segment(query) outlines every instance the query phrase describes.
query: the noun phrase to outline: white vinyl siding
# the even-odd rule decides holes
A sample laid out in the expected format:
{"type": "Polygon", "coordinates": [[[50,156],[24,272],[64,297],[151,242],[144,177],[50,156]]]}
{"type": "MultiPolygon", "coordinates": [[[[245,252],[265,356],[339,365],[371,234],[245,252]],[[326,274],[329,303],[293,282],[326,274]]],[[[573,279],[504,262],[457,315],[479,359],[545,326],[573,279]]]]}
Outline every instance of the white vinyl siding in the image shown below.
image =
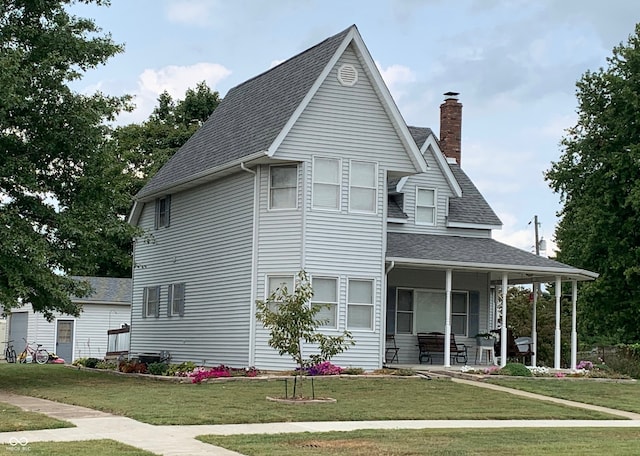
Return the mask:
{"type": "MultiPolygon", "coordinates": [[[[254,205],[254,175],[243,171],[185,191],[171,194],[171,229],[154,231],[154,243],[140,241],[135,244],[135,262],[141,266],[134,271],[131,346],[131,353],[169,351],[173,362],[191,361],[208,366],[222,364],[234,366],[249,366],[249,331],[252,314],[252,265],[254,205]],[[182,318],[168,317],[165,307],[167,300],[167,284],[186,283],[186,311],[182,318]],[[143,288],[162,284],[161,302],[162,310],[160,318],[142,318],[143,288]]],[[[152,228],[154,215],[153,205],[145,204],[140,217],[139,226],[144,229],[152,228]]],[[[269,198],[265,187],[265,204],[269,198]]]]}
{"type": "Polygon", "coordinates": [[[436,225],[436,204],[437,198],[435,189],[427,189],[416,187],[416,203],[415,216],[416,224],[432,225],[436,225]]]}
{"type": "Polygon", "coordinates": [[[340,210],[341,184],[341,178],[342,170],[341,161],[337,159],[314,157],[313,162],[313,209],[340,210]]]}
{"type": "Polygon", "coordinates": [[[312,281],[312,286],[314,294],[311,303],[322,307],[316,315],[317,320],[322,320],[327,322],[321,326],[328,328],[337,328],[338,293],[338,279],[334,278],[314,277],[312,281]]]}
{"type": "Polygon", "coordinates": [[[373,330],[373,313],[374,309],[373,302],[373,280],[350,279],[348,283],[348,300],[347,307],[348,319],[347,328],[353,330],[373,330]]]}
{"type": "Polygon", "coordinates": [[[269,209],[295,209],[297,206],[297,180],[298,173],[296,165],[288,165],[286,166],[272,166],[269,168],[270,172],[269,205],[269,209]]]}
{"type": "Polygon", "coordinates": [[[349,203],[350,211],[364,213],[376,213],[377,201],[377,165],[372,162],[364,162],[352,160],[350,164],[350,174],[349,203]]]}

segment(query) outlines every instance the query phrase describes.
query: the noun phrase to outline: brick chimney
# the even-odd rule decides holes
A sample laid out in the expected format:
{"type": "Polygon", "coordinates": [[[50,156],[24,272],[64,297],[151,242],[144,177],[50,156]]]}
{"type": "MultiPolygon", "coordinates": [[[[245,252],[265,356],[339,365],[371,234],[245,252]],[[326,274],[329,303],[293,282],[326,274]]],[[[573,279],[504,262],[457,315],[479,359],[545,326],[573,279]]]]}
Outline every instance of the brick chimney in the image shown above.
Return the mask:
{"type": "Polygon", "coordinates": [[[440,106],[440,147],[445,156],[455,159],[459,166],[461,163],[461,133],[462,111],[462,104],[458,102],[458,97],[459,93],[453,92],[448,92],[444,94],[446,100],[440,106]]]}

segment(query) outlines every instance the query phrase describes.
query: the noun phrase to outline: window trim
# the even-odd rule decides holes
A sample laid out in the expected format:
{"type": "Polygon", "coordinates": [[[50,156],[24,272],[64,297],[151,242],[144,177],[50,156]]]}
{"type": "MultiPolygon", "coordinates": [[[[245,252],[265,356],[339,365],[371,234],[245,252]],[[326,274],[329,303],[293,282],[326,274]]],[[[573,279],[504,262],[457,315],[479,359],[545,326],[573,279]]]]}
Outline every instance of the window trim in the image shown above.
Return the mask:
{"type": "Polygon", "coordinates": [[[318,279],[333,280],[335,283],[335,296],[336,302],[315,301],[313,296],[310,301],[311,306],[315,305],[331,305],[334,311],[334,315],[335,325],[320,325],[320,328],[329,330],[334,329],[338,329],[339,323],[338,319],[339,315],[338,313],[340,296],[340,281],[339,277],[335,276],[327,276],[321,275],[317,276],[311,276],[311,285],[313,290],[313,280],[318,279]]]}
{"type": "Polygon", "coordinates": [[[340,212],[342,209],[342,181],[343,169],[342,159],[340,158],[321,156],[312,156],[312,168],[311,191],[311,206],[313,210],[336,212],[340,212]],[[338,183],[326,182],[316,182],[316,159],[336,161],[338,164],[338,183]],[[316,189],[315,191],[316,184],[327,185],[331,185],[338,188],[337,199],[337,207],[333,208],[323,207],[319,207],[315,205],[315,197],[316,189]]]}
{"type": "Polygon", "coordinates": [[[370,332],[375,332],[375,312],[376,290],[376,278],[356,277],[347,277],[346,304],[346,326],[349,331],[370,332]],[[358,306],[369,306],[371,310],[370,328],[355,328],[349,326],[349,309],[351,305],[358,306]],[[349,297],[349,293],[352,281],[371,282],[372,303],[366,303],[350,302],[349,297]]]}
{"type": "Polygon", "coordinates": [[[149,287],[144,287],[143,290],[142,318],[159,318],[160,314],[161,290],[161,286],[153,286],[149,287]],[[149,290],[153,289],[157,291],[156,309],[154,313],[149,313],[149,290]]]}
{"type": "Polygon", "coordinates": [[[161,228],[168,228],[170,225],[171,201],[171,195],[166,195],[156,199],[155,202],[154,227],[157,230],[161,228]],[[161,207],[163,200],[165,203],[165,207],[164,214],[161,210],[161,207]],[[165,219],[163,223],[161,223],[161,218],[163,214],[165,219]]]}
{"type": "MultiPolygon", "coordinates": [[[[279,164],[277,165],[269,165],[268,182],[268,199],[267,206],[269,211],[289,211],[298,209],[299,189],[299,169],[298,164],[279,164]],[[295,168],[295,190],[294,207],[284,207],[280,208],[272,207],[272,194],[271,192],[274,187],[272,185],[272,168],[295,168]]],[[[281,188],[291,188],[289,187],[275,187],[276,189],[281,188]]]]}
{"type": "Polygon", "coordinates": [[[353,159],[349,161],[349,212],[353,213],[362,214],[377,215],[378,207],[378,163],[369,161],[353,159]],[[358,163],[370,165],[373,165],[374,171],[373,179],[374,179],[374,187],[365,187],[352,184],[352,178],[353,164],[358,163]],[[352,189],[354,188],[374,190],[373,211],[361,210],[352,209],[352,189]]]}
{"type": "Polygon", "coordinates": [[[175,316],[184,317],[185,302],[186,286],[184,282],[176,282],[168,285],[167,308],[167,313],[169,317],[175,316]],[[176,286],[182,286],[182,295],[180,300],[176,300],[174,292],[176,286]],[[180,302],[181,302],[176,312],[175,305],[176,301],[180,302]]]}
{"type": "Polygon", "coordinates": [[[470,307],[470,294],[468,290],[463,291],[461,290],[452,290],[451,312],[452,328],[453,333],[453,316],[465,316],[465,325],[463,337],[471,337],[469,334],[470,307]],[[453,307],[453,296],[454,294],[464,295],[465,303],[465,313],[454,312],[453,307]]]}
{"type": "Polygon", "coordinates": [[[433,188],[421,187],[416,187],[415,200],[415,208],[414,219],[416,225],[431,226],[437,226],[437,200],[438,196],[437,193],[437,189],[433,188]],[[429,206],[419,205],[419,194],[420,190],[433,191],[434,206],[429,206]],[[431,223],[418,220],[418,208],[433,208],[433,222],[431,223]]]}

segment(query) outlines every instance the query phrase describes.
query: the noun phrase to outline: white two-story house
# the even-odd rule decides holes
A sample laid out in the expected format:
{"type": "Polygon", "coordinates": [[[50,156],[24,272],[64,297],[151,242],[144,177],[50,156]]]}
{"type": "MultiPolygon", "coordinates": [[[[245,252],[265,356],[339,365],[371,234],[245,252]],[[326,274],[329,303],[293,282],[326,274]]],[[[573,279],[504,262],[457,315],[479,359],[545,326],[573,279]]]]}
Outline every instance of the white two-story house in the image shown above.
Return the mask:
{"type": "Polygon", "coordinates": [[[256,302],[284,283],[291,289],[297,272],[304,269],[311,276],[315,302],[329,305],[322,313],[329,323],[321,329],[330,335],[347,330],[353,334],[356,345],[332,360],[339,365],[376,369],[384,364],[386,333],[397,334],[399,362],[417,364],[416,332],[441,331],[473,346],[473,335],[495,326],[495,286],[526,282],[591,280],[595,275],[491,240],[491,231],[502,224],[460,166],[460,138],[461,106],[451,93],[441,107],[443,121],[439,140],[430,129],[407,127],[355,25],[351,27],[230,90],[214,113],[136,196],[130,222],[152,234],[152,241],[136,241],[130,353],[169,351],[174,361],[190,360],[208,365],[254,366],[264,369],[290,369],[293,363],[268,346],[268,333],[255,318],[256,302]]]}

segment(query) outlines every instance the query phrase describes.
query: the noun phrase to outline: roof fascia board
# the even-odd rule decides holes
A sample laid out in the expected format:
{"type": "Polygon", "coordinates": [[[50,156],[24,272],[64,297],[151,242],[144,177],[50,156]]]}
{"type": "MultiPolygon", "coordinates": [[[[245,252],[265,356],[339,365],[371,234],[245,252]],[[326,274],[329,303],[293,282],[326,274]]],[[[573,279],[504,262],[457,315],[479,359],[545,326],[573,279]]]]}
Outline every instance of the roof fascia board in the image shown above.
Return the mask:
{"type": "Polygon", "coordinates": [[[426,260],[413,258],[391,257],[387,257],[385,261],[394,262],[398,265],[421,266],[433,266],[445,268],[502,271],[539,273],[548,274],[554,276],[570,276],[578,278],[582,280],[592,280],[597,278],[599,274],[576,268],[557,268],[551,267],[529,266],[512,265],[485,263],[462,262],[435,260],[426,260]]]}
{"type": "Polygon", "coordinates": [[[401,193],[403,189],[405,184],[407,183],[409,176],[404,176],[399,180],[395,190],[397,193],[401,193]]]}
{"type": "Polygon", "coordinates": [[[472,223],[456,222],[447,222],[447,227],[452,228],[458,228],[487,230],[491,230],[495,229],[500,230],[502,229],[502,225],[477,224],[472,223]]]}
{"type": "Polygon", "coordinates": [[[462,197],[462,190],[459,184],[455,178],[448,164],[444,155],[440,149],[433,133],[427,137],[427,138],[421,149],[421,153],[424,155],[431,146],[434,157],[439,167],[444,174],[453,193],[458,197],[462,197]]]}
{"type": "Polygon", "coordinates": [[[136,200],[134,200],[133,206],[131,210],[128,218],[127,221],[128,224],[133,226],[137,226],[141,214],[144,206],[144,203],[139,202],[136,200]]]}
{"type": "Polygon", "coordinates": [[[121,301],[112,301],[94,300],[90,300],[74,298],[72,302],[76,303],[80,303],[84,305],[108,305],[127,306],[131,306],[131,302],[121,301]]]}
{"type": "Polygon", "coordinates": [[[174,193],[178,190],[182,191],[193,186],[201,184],[215,179],[216,174],[238,167],[239,171],[242,163],[247,163],[266,156],[266,150],[231,161],[217,167],[208,169],[179,181],[173,184],[169,187],[161,188],[148,195],[138,198],[135,202],[146,202],[151,201],[158,197],[174,193]]]}

